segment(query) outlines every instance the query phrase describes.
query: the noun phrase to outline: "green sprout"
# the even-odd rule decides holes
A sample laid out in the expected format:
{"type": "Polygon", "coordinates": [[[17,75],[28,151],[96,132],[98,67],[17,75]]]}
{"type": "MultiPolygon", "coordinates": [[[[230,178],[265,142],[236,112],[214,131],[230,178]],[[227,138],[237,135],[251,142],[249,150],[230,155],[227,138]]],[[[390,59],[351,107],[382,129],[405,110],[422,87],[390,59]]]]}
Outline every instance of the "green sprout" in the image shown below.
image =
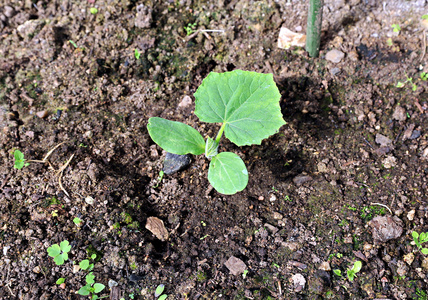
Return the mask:
{"type": "Polygon", "coordinates": [[[413,239],[419,251],[421,251],[422,254],[427,255],[428,255],[428,248],[423,247],[421,244],[428,242],[428,232],[422,232],[421,234],[417,233],[419,232],[413,231],[412,234],[413,239]]]}
{"type": "Polygon", "coordinates": [[[391,27],[393,28],[393,32],[400,32],[401,28],[399,24],[392,24],[391,27]]]}
{"type": "Polygon", "coordinates": [[[424,72],[421,72],[420,76],[421,80],[426,81],[428,80],[428,73],[424,72]]]}
{"type": "Polygon", "coordinates": [[[57,285],[59,285],[65,282],[65,278],[59,278],[56,282],[57,285]]]}
{"type": "Polygon", "coordinates": [[[191,35],[194,31],[194,30],[196,27],[197,23],[195,21],[192,25],[192,23],[188,23],[188,25],[186,26],[184,26],[184,28],[186,31],[187,36],[191,35]]]}
{"type": "Polygon", "coordinates": [[[78,227],[82,222],[82,220],[80,218],[76,217],[73,219],[73,221],[78,227]]]}
{"type": "Polygon", "coordinates": [[[195,113],[202,122],[222,124],[215,138],[208,137],[205,143],[203,136],[195,129],[185,124],[156,117],[150,118],[147,126],[149,134],[153,141],[166,151],[172,153],[180,155],[191,154],[197,155],[204,154],[210,161],[208,173],[208,181],[220,194],[231,195],[243,190],[248,185],[248,172],[244,162],[237,154],[230,152],[219,153],[218,149],[223,133],[230,141],[238,146],[252,145],[256,144],[260,145],[263,140],[276,133],[282,125],[286,124],[282,117],[279,103],[281,96],[271,74],[264,74],[238,70],[230,72],[220,73],[212,72],[204,79],[194,95],[196,99],[195,113]]]}
{"type": "Polygon", "coordinates": [[[361,270],[362,266],[362,262],[360,261],[356,261],[353,266],[352,268],[347,270],[347,276],[350,281],[353,281],[356,274],[357,273],[361,270]]]}
{"type": "Polygon", "coordinates": [[[163,284],[159,284],[161,285],[158,285],[155,291],[155,298],[158,298],[158,300],[163,300],[167,299],[168,295],[162,295],[163,291],[164,293],[165,286],[163,284]]]}
{"type": "Polygon", "coordinates": [[[29,165],[28,161],[26,164],[25,160],[24,155],[20,150],[15,150],[14,153],[14,157],[15,161],[14,164],[14,168],[18,169],[22,169],[24,166],[28,166],[29,165]]]}
{"type": "Polygon", "coordinates": [[[72,40],[69,40],[70,43],[76,48],[78,48],[77,44],[72,40]]]}
{"type": "Polygon", "coordinates": [[[342,277],[342,273],[340,269],[334,269],[333,272],[334,274],[340,277],[342,277]]]}
{"type": "Polygon", "coordinates": [[[93,272],[88,273],[85,278],[86,282],[86,285],[82,287],[78,290],[78,294],[84,296],[90,295],[92,300],[95,300],[99,298],[96,294],[102,291],[105,287],[106,286],[100,283],[95,283],[95,275],[93,275],[93,272]]]}
{"type": "Polygon", "coordinates": [[[134,55],[137,60],[141,59],[140,58],[141,53],[140,53],[138,49],[135,49],[134,55]]]}
{"type": "MultiPolygon", "coordinates": [[[[94,265],[92,262],[91,264],[89,259],[85,259],[79,263],[79,267],[83,270],[93,271],[94,265]]],[[[91,256],[91,260],[96,260],[94,259],[98,256],[96,254],[92,254],[91,256]]]]}
{"type": "Polygon", "coordinates": [[[161,170],[159,173],[157,180],[157,184],[153,187],[156,188],[157,188],[162,180],[164,175],[164,171],[161,170]]]}
{"type": "Polygon", "coordinates": [[[91,8],[90,9],[90,13],[94,15],[98,13],[98,9],[94,7],[93,7],[91,8]]]}
{"type": "Polygon", "coordinates": [[[68,242],[69,241],[65,240],[60,243],[60,245],[56,244],[53,245],[47,249],[48,255],[54,258],[54,263],[55,261],[56,265],[60,265],[64,264],[65,261],[68,260],[68,253],[71,249],[71,247],[68,242]]]}

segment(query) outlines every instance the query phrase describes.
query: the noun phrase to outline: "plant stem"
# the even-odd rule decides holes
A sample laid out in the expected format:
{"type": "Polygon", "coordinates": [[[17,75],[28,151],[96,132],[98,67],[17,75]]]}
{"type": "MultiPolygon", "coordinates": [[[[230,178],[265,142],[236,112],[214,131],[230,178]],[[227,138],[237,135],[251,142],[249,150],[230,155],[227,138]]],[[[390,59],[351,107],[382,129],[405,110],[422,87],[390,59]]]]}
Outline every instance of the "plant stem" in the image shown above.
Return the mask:
{"type": "Polygon", "coordinates": [[[307,23],[307,30],[306,49],[311,57],[318,57],[319,53],[320,45],[320,40],[322,20],[322,14],[323,4],[324,0],[309,0],[309,9],[307,23]]]}
{"type": "Polygon", "coordinates": [[[223,123],[216,137],[215,141],[218,145],[219,143],[221,138],[224,130],[225,128],[226,123],[223,123]]]}

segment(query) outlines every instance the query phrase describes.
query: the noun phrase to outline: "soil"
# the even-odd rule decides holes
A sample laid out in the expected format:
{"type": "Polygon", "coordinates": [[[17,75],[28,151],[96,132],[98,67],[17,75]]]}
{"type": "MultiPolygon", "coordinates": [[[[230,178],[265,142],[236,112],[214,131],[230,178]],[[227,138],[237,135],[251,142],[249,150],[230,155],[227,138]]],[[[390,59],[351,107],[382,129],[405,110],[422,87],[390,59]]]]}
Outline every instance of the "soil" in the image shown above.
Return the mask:
{"type": "Polygon", "coordinates": [[[311,59],[302,48],[278,49],[277,42],[280,27],[305,33],[308,1],[236,0],[201,1],[197,0],[143,1],[116,0],[102,1],[29,1],[3,0],[0,6],[0,208],[0,299],[81,299],[77,292],[84,284],[89,270],[78,269],[79,262],[89,258],[96,281],[107,287],[96,295],[118,299],[155,299],[155,288],[162,284],[169,299],[428,299],[428,259],[413,241],[412,232],[428,232],[427,184],[428,134],[427,116],[428,102],[426,35],[420,21],[428,6],[426,1],[325,0],[320,57],[311,59]],[[208,160],[199,155],[186,170],[158,179],[165,154],[150,138],[146,128],[148,117],[158,116],[186,123],[202,132],[203,136],[214,136],[219,125],[200,123],[193,113],[195,102],[178,106],[187,95],[191,97],[208,73],[230,71],[236,69],[272,73],[282,96],[281,109],[287,124],[260,145],[237,147],[223,138],[220,151],[233,151],[245,160],[250,176],[247,189],[229,197],[212,190],[206,177],[208,160]],[[64,265],[57,265],[46,249],[65,240],[72,246],[64,265]],[[162,220],[167,232],[155,234],[145,228],[147,220],[162,220]],[[30,164],[20,170],[14,168],[14,150],[21,150],[30,164]],[[335,48],[346,55],[338,64],[326,59],[326,54],[335,48]],[[347,273],[357,260],[363,264],[353,280],[347,273]],[[64,278],[64,284],[55,284],[59,278],[64,278]],[[221,32],[203,32],[197,30],[217,30],[221,32]]]}

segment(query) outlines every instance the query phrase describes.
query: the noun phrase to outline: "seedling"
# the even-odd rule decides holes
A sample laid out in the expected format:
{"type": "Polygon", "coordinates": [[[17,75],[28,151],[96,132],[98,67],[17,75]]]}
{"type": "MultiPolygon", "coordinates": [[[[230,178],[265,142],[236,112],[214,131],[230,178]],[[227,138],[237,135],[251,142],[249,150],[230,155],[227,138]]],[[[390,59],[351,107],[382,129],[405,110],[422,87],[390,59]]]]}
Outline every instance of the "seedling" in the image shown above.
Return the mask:
{"type": "MultiPolygon", "coordinates": [[[[94,264],[92,263],[87,259],[84,260],[79,263],[80,268],[83,270],[85,270],[92,271],[94,267],[94,264]]],[[[96,254],[92,254],[91,257],[92,260],[95,260],[96,256],[96,254]]]]}
{"type": "Polygon", "coordinates": [[[362,266],[362,262],[360,261],[356,261],[353,266],[352,268],[347,270],[347,276],[350,281],[353,281],[356,274],[357,273],[361,270],[362,266]]]}
{"type": "Polygon", "coordinates": [[[140,58],[140,54],[141,55],[138,49],[135,49],[134,55],[137,60],[141,59],[140,58]]]}
{"type": "Polygon", "coordinates": [[[81,295],[85,296],[90,295],[92,300],[95,300],[100,298],[94,294],[96,294],[102,291],[105,287],[106,286],[100,283],[95,283],[95,275],[93,275],[93,272],[88,273],[85,278],[87,284],[78,290],[78,294],[81,295]]]}
{"type": "Polygon", "coordinates": [[[158,300],[163,300],[167,299],[168,295],[162,295],[163,292],[165,287],[163,284],[158,285],[155,291],[155,298],[158,298],[158,300]]]}
{"type": "Polygon", "coordinates": [[[93,7],[91,8],[90,9],[90,13],[94,15],[98,13],[98,9],[94,7],[93,7]]]}
{"type": "Polygon", "coordinates": [[[418,232],[414,231],[413,230],[412,235],[414,242],[418,248],[421,253],[425,255],[428,255],[428,248],[423,247],[421,244],[428,242],[428,232],[422,232],[420,235],[418,232]]]}
{"type": "Polygon", "coordinates": [[[82,222],[82,220],[80,218],[76,217],[73,219],[73,221],[78,227],[82,222]]]}
{"type": "Polygon", "coordinates": [[[421,80],[426,81],[428,80],[428,73],[424,72],[421,72],[420,76],[421,80]]]}
{"type": "Polygon", "coordinates": [[[226,138],[238,146],[252,145],[256,144],[260,145],[262,140],[276,133],[285,122],[282,117],[279,102],[281,96],[271,74],[262,74],[254,72],[236,70],[231,72],[219,73],[211,72],[203,81],[194,95],[196,99],[195,113],[201,121],[211,123],[222,123],[221,127],[215,138],[208,137],[206,141],[198,131],[185,124],[156,117],[149,118],[147,127],[152,140],[167,152],[182,155],[190,153],[196,155],[204,154],[210,161],[208,173],[208,179],[211,185],[220,193],[228,195],[241,191],[248,185],[248,172],[242,159],[236,153],[218,151],[220,141],[224,131],[226,138]]]}
{"type": "Polygon", "coordinates": [[[164,175],[164,171],[161,170],[159,173],[157,180],[157,184],[153,187],[156,188],[157,188],[162,180],[164,175]]]}
{"type": "Polygon", "coordinates": [[[65,240],[60,243],[60,245],[56,244],[53,245],[47,249],[48,255],[54,258],[54,263],[55,261],[56,265],[60,265],[64,264],[65,261],[68,260],[68,253],[71,249],[71,247],[68,242],[69,241],[65,240]]]}
{"type": "Polygon", "coordinates": [[[188,25],[186,26],[184,26],[184,28],[186,31],[187,36],[191,35],[194,31],[194,30],[196,27],[197,23],[195,21],[192,25],[192,23],[188,23],[188,25]]]}
{"type": "Polygon", "coordinates": [[[70,43],[76,48],[78,48],[77,44],[72,40],[69,40],[70,43]]]}
{"type": "Polygon", "coordinates": [[[335,269],[334,268],[333,273],[340,277],[342,277],[342,273],[340,269],[335,269]]]}
{"type": "Polygon", "coordinates": [[[59,278],[56,282],[56,284],[60,285],[61,284],[65,282],[65,278],[59,278]]]}
{"type": "Polygon", "coordinates": [[[392,24],[391,28],[392,27],[393,28],[393,32],[398,32],[396,33],[400,32],[401,28],[399,24],[392,24]]]}
{"type": "Polygon", "coordinates": [[[15,150],[14,153],[14,157],[15,161],[14,164],[14,168],[18,169],[22,169],[24,166],[28,166],[30,164],[27,162],[25,162],[24,154],[19,150],[15,150]]]}

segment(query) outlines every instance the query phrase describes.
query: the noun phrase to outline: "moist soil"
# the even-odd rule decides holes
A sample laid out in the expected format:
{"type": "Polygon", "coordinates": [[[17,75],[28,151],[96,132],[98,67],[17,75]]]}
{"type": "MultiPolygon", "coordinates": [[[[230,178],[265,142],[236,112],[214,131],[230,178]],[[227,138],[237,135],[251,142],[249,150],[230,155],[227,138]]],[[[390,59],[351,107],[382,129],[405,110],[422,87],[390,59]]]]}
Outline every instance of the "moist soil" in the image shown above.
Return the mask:
{"type": "Polygon", "coordinates": [[[79,268],[79,263],[88,258],[96,282],[106,286],[97,296],[113,299],[155,299],[155,288],[163,284],[169,299],[428,299],[428,259],[413,241],[412,232],[428,232],[427,216],[428,102],[426,34],[420,20],[428,8],[426,0],[400,1],[348,0],[325,0],[320,57],[310,58],[303,48],[278,49],[277,43],[280,27],[305,33],[308,1],[236,0],[201,1],[197,0],[163,1],[29,1],[3,0],[0,9],[0,210],[0,299],[88,299],[77,294],[91,268],[79,268]],[[207,179],[208,160],[204,156],[193,157],[189,168],[159,179],[165,153],[150,139],[146,127],[149,117],[157,116],[185,123],[197,129],[206,137],[215,135],[220,125],[201,123],[194,114],[194,92],[210,71],[224,72],[238,69],[273,74],[281,95],[281,111],[287,124],[260,145],[237,147],[224,138],[219,151],[234,151],[245,161],[250,175],[247,189],[234,195],[221,195],[211,188],[207,179]],[[57,265],[46,249],[67,240],[72,247],[64,264],[57,265]],[[29,165],[14,169],[14,150],[22,150],[29,165]],[[145,228],[148,220],[164,221],[156,228],[168,231],[155,234],[145,228]],[[346,56],[333,63],[327,53],[335,48],[346,56]],[[347,272],[359,260],[363,266],[354,278],[347,272]]]}

